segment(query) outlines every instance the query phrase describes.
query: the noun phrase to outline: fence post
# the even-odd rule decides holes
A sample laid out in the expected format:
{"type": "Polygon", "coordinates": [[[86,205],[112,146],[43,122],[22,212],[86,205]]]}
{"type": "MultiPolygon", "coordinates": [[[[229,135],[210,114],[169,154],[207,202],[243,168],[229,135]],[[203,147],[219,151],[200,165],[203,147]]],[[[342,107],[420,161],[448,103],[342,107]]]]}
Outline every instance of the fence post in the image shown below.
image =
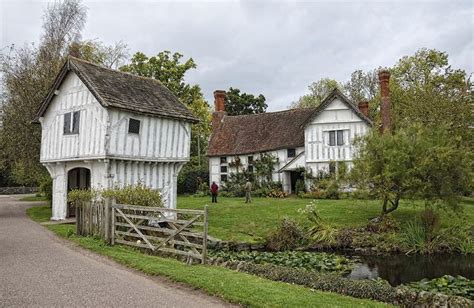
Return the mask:
{"type": "Polygon", "coordinates": [[[202,264],[206,264],[207,262],[207,243],[208,225],[208,205],[205,205],[204,212],[204,223],[203,221],[204,227],[203,248],[202,253],[202,264]]]}
{"type": "Polygon", "coordinates": [[[110,199],[108,198],[107,197],[104,201],[104,209],[105,213],[104,222],[104,236],[107,243],[110,243],[110,221],[111,217],[110,212],[110,199]]]}
{"type": "Polygon", "coordinates": [[[110,244],[113,245],[115,244],[115,219],[116,221],[115,213],[115,199],[112,199],[111,202],[111,220],[110,237],[110,244]]]}

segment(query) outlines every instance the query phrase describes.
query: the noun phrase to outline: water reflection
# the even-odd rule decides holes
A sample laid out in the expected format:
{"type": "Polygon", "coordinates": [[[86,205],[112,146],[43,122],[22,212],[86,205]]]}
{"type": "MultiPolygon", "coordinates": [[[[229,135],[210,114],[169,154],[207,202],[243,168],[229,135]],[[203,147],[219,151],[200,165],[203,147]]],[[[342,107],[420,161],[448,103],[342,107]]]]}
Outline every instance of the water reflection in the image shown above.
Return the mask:
{"type": "Polygon", "coordinates": [[[470,279],[474,279],[474,257],[470,256],[437,254],[437,255],[424,256],[416,255],[411,256],[401,255],[379,256],[360,256],[360,261],[348,276],[348,278],[355,279],[374,279],[379,277],[385,279],[393,286],[412,281],[418,281],[424,278],[432,279],[446,275],[451,275],[453,276],[460,275],[470,279]]]}

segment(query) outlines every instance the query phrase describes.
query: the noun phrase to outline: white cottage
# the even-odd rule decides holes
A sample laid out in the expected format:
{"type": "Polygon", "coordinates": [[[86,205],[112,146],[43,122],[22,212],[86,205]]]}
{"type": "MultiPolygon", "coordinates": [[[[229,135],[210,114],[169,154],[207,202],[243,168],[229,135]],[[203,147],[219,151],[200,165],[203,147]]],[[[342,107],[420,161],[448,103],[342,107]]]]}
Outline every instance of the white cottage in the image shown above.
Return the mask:
{"type": "Polygon", "coordinates": [[[67,203],[67,192],[75,188],[106,188],[141,183],[153,189],[162,190],[166,207],[176,208],[177,176],[183,165],[189,160],[190,152],[191,124],[198,121],[190,111],[159,81],[113,70],[75,58],[70,57],[62,68],[38,113],[37,120],[42,125],[42,136],[40,161],[47,169],[53,179],[52,220],[60,220],[75,214],[67,203]]]}
{"type": "Polygon", "coordinates": [[[253,168],[252,162],[262,153],[270,153],[278,157],[278,164],[274,167],[273,180],[281,182],[285,192],[292,193],[300,176],[299,168],[304,168],[314,174],[321,172],[337,172],[339,162],[345,162],[350,169],[354,153],[353,141],[355,137],[366,134],[372,125],[372,121],[368,118],[368,102],[363,102],[357,107],[336,88],[317,108],[300,108],[283,111],[239,116],[228,116],[225,111],[225,91],[214,91],[215,101],[215,111],[213,115],[213,131],[211,136],[208,150],[210,174],[210,182],[215,182],[219,185],[226,181],[229,174],[236,171],[228,165],[238,157],[244,167],[252,172],[253,168]]]}

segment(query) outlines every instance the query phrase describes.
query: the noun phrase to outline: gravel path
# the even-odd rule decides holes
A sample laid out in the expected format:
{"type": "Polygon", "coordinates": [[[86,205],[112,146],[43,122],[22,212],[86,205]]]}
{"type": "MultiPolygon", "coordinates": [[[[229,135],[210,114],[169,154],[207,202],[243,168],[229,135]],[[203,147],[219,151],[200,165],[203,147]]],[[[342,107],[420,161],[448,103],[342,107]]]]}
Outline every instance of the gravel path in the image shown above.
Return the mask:
{"type": "Polygon", "coordinates": [[[229,305],[217,299],[179,285],[175,285],[162,279],[149,277],[123,267],[103,258],[79,248],[70,245],[27,217],[24,211],[33,203],[18,201],[18,196],[0,196],[0,307],[36,306],[51,307],[65,306],[72,307],[134,307],[138,306],[145,307],[223,307],[229,305]]]}

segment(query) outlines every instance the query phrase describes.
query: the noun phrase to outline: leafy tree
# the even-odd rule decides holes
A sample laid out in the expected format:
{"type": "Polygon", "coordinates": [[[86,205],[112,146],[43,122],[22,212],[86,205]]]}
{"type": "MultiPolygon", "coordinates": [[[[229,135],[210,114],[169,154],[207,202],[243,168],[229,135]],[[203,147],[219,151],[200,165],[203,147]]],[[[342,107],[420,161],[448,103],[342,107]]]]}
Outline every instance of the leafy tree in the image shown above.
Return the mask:
{"type": "Polygon", "coordinates": [[[96,40],[88,40],[78,43],[72,43],[70,50],[70,54],[74,56],[85,60],[91,62],[99,64],[106,67],[116,69],[121,66],[128,56],[128,52],[127,45],[121,41],[113,44],[115,45],[107,45],[100,41],[96,40]]]}
{"type": "Polygon", "coordinates": [[[32,122],[41,103],[47,94],[61,67],[69,54],[82,55],[76,54],[78,50],[89,50],[85,55],[87,60],[104,64],[106,63],[97,59],[121,59],[125,56],[123,46],[119,44],[114,47],[107,46],[97,41],[93,44],[80,42],[81,32],[86,20],[86,8],[77,0],[66,0],[61,2],[55,2],[47,7],[44,15],[43,32],[40,43],[37,47],[33,44],[20,48],[11,47],[7,52],[0,55],[0,72],[2,76],[2,114],[3,125],[0,129],[0,166],[7,178],[21,185],[36,185],[45,177],[49,176],[39,161],[39,157],[41,138],[41,130],[40,126],[32,122]],[[114,52],[112,56],[105,53],[109,50],[114,52]]]}
{"type": "Polygon", "coordinates": [[[3,91],[3,126],[0,132],[0,159],[5,167],[12,172],[11,176],[16,183],[24,185],[36,184],[39,178],[45,175],[46,171],[39,163],[39,151],[41,139],[40,126],[31,123],[40,104],[46,95],[68,52],[71,44],[79,40],[81,31],[84,25],[86,17],[86,10],[77,0],[67,0],[49,5],[45,12],[43,26],[44,32],[39,46],[30,45],[17,49],[13,45],[7,53],[0,55],[0,71],[2,75],[3,91]]]}
{"type": "Polygon", "coordinates": [[[473,143],[472,125],[474,121],[473,96],[473,85],[469,77],[464,70],[454,69],[449,65],[448,54],[432,49],[420,49],[412,56],[403,57],[391,70],[392,75],[391,84],[393,114],[395,127],[401,127],[413,122],[421,123],[426,126],[433,128],[443,125],[447,125],[453,135],[462,137],[465,142],[473,143]]]}
{"type": "Polygon", "coordinates": [[[460,197],[466,192],[471,191],[473,159],[473,153],[463,145],[460,137],[453,137],[448,127],[444,126],[437,129],[429,128],[421,124],[414,124],[409,126],[405,126],[390,134],[381,134],[375,130],[357,141],[359,157],[355,159],[351,175],[352,181],[360,188],[369,190],[382,200],[382,207],[381,216],[398,209],[400,198],[419,198],[424,200],[428,203],[440,203],[456,210],[459,203],[460,197]]]}
{"type": "Polygon", "coordinates": [[[290,108],[300,108],[315,107],[319,106],[324,99],[336,88],[341,89],[343,88],[341,84],[335,80],[328,78],[324,78],[312,83],[308,88],[310,93],[300,97],[298,101],[293,103],[290,108]]]}
{"type": "Polygon", "coordinates": [[[210,120],[211,122],[211,115],[208,103],[205,101],[199,85],[191,85],[186,83],[184,79],[186,72],[197,67],[197,66],[192,58],[187,59],[186,61],[182,62],[183,55],[176,52],[172,54],[170,51],[162,51],[155,56],[149,57],[139,51],[133,56],[130,64],[122,66],[120,70],[138,75],[156,79],[160,81],[180,99],[180,101],[187,105],[196,117],[200,118],[200,123],[193,126],[192,130],[191,151],[191,156],[198,156],[197,164],[201,164],[206,152],[208,139],[211,131],[210,120]]]}
{"type": "Polygon", "coordinates": [[[265,101],[266,101],[265,97],[261,93],[257,97],[252,94],[242,93],[239,89],[230,87],[226,94],[226,102],[225,100],[226,111],[228,115],[238,115],[253,114],[264,113],[268,107],[265,101]]]}

